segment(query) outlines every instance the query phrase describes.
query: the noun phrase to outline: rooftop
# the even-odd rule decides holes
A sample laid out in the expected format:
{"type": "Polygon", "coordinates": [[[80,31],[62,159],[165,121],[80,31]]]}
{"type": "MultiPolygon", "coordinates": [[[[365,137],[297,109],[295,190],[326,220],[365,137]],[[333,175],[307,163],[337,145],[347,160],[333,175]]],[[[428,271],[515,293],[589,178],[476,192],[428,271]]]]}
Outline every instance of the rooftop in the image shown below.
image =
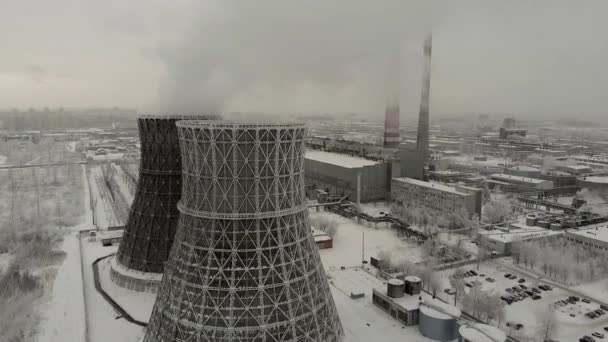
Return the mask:
{"type": "Polygon", "coordinates": [[[512,175],[502,174],[493,174],[492,173],[491,178],[496,178],[500,180],[513,180],[522,182],[539,184],[541,183],[548,182],[548,181],[540,179],[525,177],[512,175]]]}
{"type": "Polygon", "coordinates": [[[529,227],[522,224],[517,224],[510,224],[515,229],[510,229],[509,231],[497,229],[489,230],[480,230],[479,233],[487,238],[505,243],[511,242],[519,240],[520,241],[559,235],[563,233],[562,231],[555,231],[537,227],[529,227]]]}
{"type": "Polygon", "coordinates": [[[305,159],[313,160],[347,168],[357,168],[379,164],[377,161],[370,160],[359,157],[352,156],[344,154],[335,153],[316,150],[307,150],[305,154],[305,159]]]}
{"type": "Polygon", "coordinates": [[[596,240],[604,242],[608,242],[608,226],[603,226],[599,227],[578,230],[569,230],[568,233],[574,235],[576,235],[596,240]]]}
{"type": "Polygon", "coordinates": [[[588,176],[581,179],[582,180],[587,182],[596,183],[608,183],[608,176],[588,176]]]}
{"type": "Polygon", "coordinates": [[[464,325],[460,327],[459,332],[462,337],[469,341],[474,342],[501,342],[506,340],[506,333],[496,327],[484,324],[474,324],[470,325],[464,325]]]}
{"type": "Polygon", "coordinates": [[[410,178],[405,177],[403,178],[393,178],[393,182],[394,181],[411,184],[428,188],[433,188],[442,191],[460,195],[468,195],[468,193],[461,191],[447,185],[422,181],[410,178]]]}

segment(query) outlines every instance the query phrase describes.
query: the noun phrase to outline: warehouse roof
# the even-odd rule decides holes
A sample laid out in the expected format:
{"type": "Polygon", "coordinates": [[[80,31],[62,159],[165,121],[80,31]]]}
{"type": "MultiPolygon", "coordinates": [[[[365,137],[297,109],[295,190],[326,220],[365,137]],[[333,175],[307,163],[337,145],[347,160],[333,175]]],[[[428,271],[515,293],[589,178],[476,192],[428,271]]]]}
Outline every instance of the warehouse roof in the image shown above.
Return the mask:
{"type": "Polygon", "coordinates": [[[305,154],[305,159],[313,160],[330,164],[340,166],[346,168],[357,168],[374,165],[379,163],[376,161],[370,160],[359,157],[336,153],[332,152],[328,152],[317,150],[307,150],[305,154]]]}
{"type": "Polygon", "coordinates": [[[533,178],[519,176],[503,174],[492,174],[491,177],[494,178],[501,180],[511,180],[529,183],[533,183],[537,184],[546,182],[550,182],[545,180],[533,178]]]}
{"type": "Polygon", "coordinates": [[[576,235],[604,242],[608,242],[608,226],[601,226],[603,227],[598,227],[581,230],[569,230],[568,232],[569,234],[576,235]]]}
{"type": "Polygon", "coordinates": [[[440,191],[448,192],[460,195],[468,195],[468,193],[461,191],[447,185],[442,184],[438,183],[434,183],[423,181],[418,180],[410,178],[405,177],[403,178],[393,178],[393,180],[398,182],[407,183],[423,187],[436,189],[440,191]]]}

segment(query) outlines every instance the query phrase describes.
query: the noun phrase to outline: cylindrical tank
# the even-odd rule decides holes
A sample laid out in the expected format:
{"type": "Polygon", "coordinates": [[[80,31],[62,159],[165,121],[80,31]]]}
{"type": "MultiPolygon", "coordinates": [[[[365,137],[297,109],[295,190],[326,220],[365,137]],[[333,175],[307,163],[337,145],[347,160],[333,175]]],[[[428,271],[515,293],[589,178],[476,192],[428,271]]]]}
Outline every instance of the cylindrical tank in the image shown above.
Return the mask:
{"type": "Polygon", "coordinates": [[[459,329],[459,333],[458,342],[505,342],[507,337],[506,333],[496,327],[485,324],[474,323],[476,324],[472,324],[462,325],[459,329]]]}
{"type": "Polygon", "coordinates": [[[529,226],[535,226],[537,223],[537,218],[533,216],[528,216],[526,219],[526,225],[529,226]]]}
{"type": "Polygon", "coordinates": [[[546,229],[550,228],[550,223],[548,221],[540,220],[538,221],[537,222],[537,226],[541,227],[542,228],[546,228],[546,229]]]}
{"type": "Polygon", "coordinates": [[[404,281],[399,279],[393,278],[388,281],[387,286],[387,295],[392,298],[400,298],[404,296],[405,286],[405,285],[404,281]]]}
{"type": "Polygon", "coordinates": [[[457,320],[460,316],[461,312],[458,308],[435,299],[426,300],[420,304],[419,329],[420,333],[424,336],[431,339],[441,341],[450,341],[455,340],[458,336],[458,327],[457,320]]]}
{"type": "Polygon", "coordinates": [[[410,295],[415,295],[420,294],[422,287],[422,281],[419,277],[415,276],[408,276],[404,278],[405,284],[405,292],[410,295]]]}

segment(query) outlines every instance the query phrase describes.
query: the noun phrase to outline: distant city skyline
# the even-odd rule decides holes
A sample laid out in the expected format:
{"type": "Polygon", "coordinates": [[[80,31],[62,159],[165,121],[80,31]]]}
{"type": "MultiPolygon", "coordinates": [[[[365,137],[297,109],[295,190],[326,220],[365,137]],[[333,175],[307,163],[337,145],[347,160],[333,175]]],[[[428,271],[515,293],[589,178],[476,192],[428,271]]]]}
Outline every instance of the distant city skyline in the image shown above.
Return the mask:
{"type": "Polygon", "coordinates": [[[387,59],[397,45],[402,50],[401,97],[401,119],[407,121],[417,117],[422,71],[422,54],[419,47],[426,33],[432,32],[434,40],[430,117],[455,116],[472,113],[504,113],[516,117],[603,119],[608,79],[604,64],[608,57],[606,12],[608,3],[597,0],[576,2],[560,1],[512,2],[467,0],[453,3],[427,1],[331,2],[284,3],[279,1],[236,2],[183,0],[179,2],[145,1],[84,3],[67,0],[51,2],[9,1],[0,15],[0,36],[4,42],[0,75],[0,108],[57,107],[125,107],[145,111],[182,111],[193,110],[267,112],[341,112],[371,113],[381,120],[386,103],[386,91],[383,87],[387,59]]]}

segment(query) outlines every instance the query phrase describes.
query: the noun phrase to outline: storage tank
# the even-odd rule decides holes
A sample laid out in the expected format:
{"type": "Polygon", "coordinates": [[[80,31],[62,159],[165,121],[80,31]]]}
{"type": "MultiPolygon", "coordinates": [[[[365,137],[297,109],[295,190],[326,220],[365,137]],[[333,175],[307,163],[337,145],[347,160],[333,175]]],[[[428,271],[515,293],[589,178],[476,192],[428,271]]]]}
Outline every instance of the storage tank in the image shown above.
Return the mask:
{"type": "Polygon", "coordinates": [[[475,324],[471,324],[463,325],[459,328],[459,335],[458,342],[505,342],[507,337],[506,333],[496,327],[485,324],[473,323],[475,324]]]}
{"type": "Polygon", "coordinates": [[[419,277],[415,276],[408,276],[404,278],[405,284],[405,293],[409,294],[410,295],[415,295],[420,294],[422,287],[422,281],[419,277]]]}
{"type": "Polygon", "coordinates": [[[456,307],[445,303],[436,299],[424,300],[420,305],[419,314],[419,330],[422,335],[433,340],[444,341],[451,341],[458,338],[458,327],[457,320],[461,315],[461,311],[456,307]]]}
{"type": "Polygon", "coordinates": [[[392,298],[400,298],[404,296],[405,286],[405,285],[404,281],[399,279],[393,278],[388,281],[387,286],[387,295],[392,298]]]}
{"type": "Polygon", "coordinates": [[[546,228],[546,229],[550,228],[550,223],[548,221],[540,220],[538,221],[537,222],[537,226],[541,227],[542,228],[546,228]]]}
{"type": "Polygon", "coordinates": [[[528,216],[526,219],[526,225],[529,226],[536,226],[537,222],[537,218],[533,216],[528,216]]]}

